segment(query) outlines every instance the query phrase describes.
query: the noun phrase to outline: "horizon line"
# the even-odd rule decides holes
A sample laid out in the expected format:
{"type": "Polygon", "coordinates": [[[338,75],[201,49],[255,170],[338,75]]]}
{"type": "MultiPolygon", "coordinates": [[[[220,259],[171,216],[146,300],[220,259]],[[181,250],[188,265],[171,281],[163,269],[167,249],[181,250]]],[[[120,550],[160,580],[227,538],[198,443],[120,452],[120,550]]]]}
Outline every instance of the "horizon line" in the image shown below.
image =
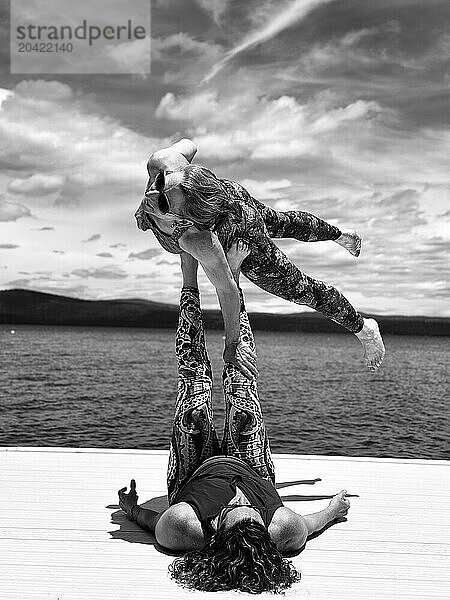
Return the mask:
{"type": "MultiPolygon", "coordinates": [[[[0,292],[11,292],[15,291],[24,292],[28,292],[66,298],[73,300],[92,302],[101,302],[128,301],[137,300],[157,304],[161,304],[172,307],[178,307],[178,303],[173,303],[139,297],[109,298],[80,298],[64,294],[26,288],[13,288],[5,289],[1,288],[0,292]]],[[[432,315],[421,314],[415,315],[369,312],[363,310],[359,312],[364,316],[387,317],[417,319],[445,319],[450,320],[450,316],[432,315]]],[[[271,315],[279,317],[291,317],[299,315],[311,315],[315,314],[324,318],[327,318],[318,311],[313,309],[309,311],[304,311],[285,313],[270,312],[258,310],[249,310],[248,314],[260,314],[271,315]]],[[[204,308],[203,311],[213,311],[220,312],[220,308],[204,308]]]]}

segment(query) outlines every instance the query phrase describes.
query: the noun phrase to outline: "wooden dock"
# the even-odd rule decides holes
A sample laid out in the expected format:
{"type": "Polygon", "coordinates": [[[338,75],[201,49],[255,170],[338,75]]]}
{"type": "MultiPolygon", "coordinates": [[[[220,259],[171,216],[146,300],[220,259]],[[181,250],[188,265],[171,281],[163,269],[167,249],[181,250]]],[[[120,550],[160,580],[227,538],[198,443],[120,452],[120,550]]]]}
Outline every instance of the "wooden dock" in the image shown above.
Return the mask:
{"type": "MultiPolygon", "coordinates": [[[[237,593],[205,593],[184,591],[167,577],[167,567],[174,558],[155,550],[152,536],[127,520],[118,508],[117,490],[136,478],[140,503],[153,499],[145,505],[158,510],[166,506],[165,478],[168,452],[162,451],[43,448],[11,448],[0,448],[0,600],[146,600],[200,596],[213,598],[238,597],[237,593]]],[[[303,514],[319,510],[327,505],[328,499],[312,500],[317,496],[329,496],[344,488],[359,497],[352,498],[348,522],[339,524],[309,542],[304,552],[292,560],[302,572],[302,580],[286,593],[289,598],[325,600],[448,600],[450,596],[450,499],[449,490],[450,462],[442,461],[329,457],[325,456],[274,455],[278,484],[295,482],[280,488],[279,492],[287,506],[303,514]],[[294,483],[300,479],[322,479],[314,485],[294,483]]]]}

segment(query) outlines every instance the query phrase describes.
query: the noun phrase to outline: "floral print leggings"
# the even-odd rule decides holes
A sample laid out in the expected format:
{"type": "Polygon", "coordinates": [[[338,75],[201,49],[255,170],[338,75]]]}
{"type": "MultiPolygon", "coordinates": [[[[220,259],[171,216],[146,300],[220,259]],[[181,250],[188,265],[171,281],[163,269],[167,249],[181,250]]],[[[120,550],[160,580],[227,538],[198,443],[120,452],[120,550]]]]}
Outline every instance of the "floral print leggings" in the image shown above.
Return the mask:
{"type": "MultiPolygon", "coordinates": [[[[233,456],[246,462],[263,478],[275,483],[275,474],[255,379],[249,380],[230,364],[225,364],[223,374],[223,386],[225,402],[225,418],[222,445],[219,445],[213,421],[212,394],[212,373],[205,343],[203,323],[198,289],[185,287],[181,290],[179,321],[176,336],[176,352],[178,372],[178,386],[167,476],[168,495],[170,506],[178,491],[204,461],[214,456],[233,456]]],[[[241,292],[240,328],[240,339],[255,349],[255,344],[241,292]]]]}

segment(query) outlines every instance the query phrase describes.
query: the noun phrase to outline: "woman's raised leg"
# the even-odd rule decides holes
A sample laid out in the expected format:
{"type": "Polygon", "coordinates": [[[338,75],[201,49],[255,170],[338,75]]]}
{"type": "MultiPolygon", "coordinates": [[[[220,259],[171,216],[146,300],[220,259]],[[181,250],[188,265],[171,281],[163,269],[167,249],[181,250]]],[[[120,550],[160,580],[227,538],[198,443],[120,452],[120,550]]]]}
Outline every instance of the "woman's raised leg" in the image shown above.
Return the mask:
{"type": "MultiPolygon", "coordinates": [[[[256,379],[249,379],[244,376],[230,363],[224,365],[223,382],[225,402],[225,419],[222,446],[222,454],[239,458],[249,464],[261,477],[270,481],[275,485],[275,473],[270,451],[270,447],[258,395],[256,379]]],[[[233,243],[227,255],[228,263],[238,284],[241,263],[249,254],[248,246],[243,242],[239,240],[233,243]]],[[[242,292],[240,289],[241,300],[240,319],[240,342],[250,346],[255,352],[255,343],[245,307],[242,292]]]]}
{"type": "Polygon", "coordinates": [[[254,246],[251,253],[243,264],[242,271],[248,279],[264,290],[294,303],[310,307],[318,311],[356,335],[362,344],[364,349],[366,364],[369,370],[376,370],[383,360],[384,354],[384,345],[376,322],[372,319],[364,319],[351,304],[336,288],[321,281],[311,278],[300,270],[280,249],[268,236],[263,230],[253,236],[254,246]]]}
{"type": "Polygon", "coordinates": [[[213,422],[212,395],[212,374],[205,343],[197,280],[197,261],[183,252],[181,259],[183,278],[183,287],[181,291],[179,321],[176,336],[176,352],[178,372],[178,386],[167,476],[169,504],[172,504],[177,492],[204,460],[219,453],[219,446],[213,422]]]}
{"type": "Polygon", "coordinates": [[[261,215],[271,238],[291,238],[306,242],[312,242],[332,240],[349,251],[353,256],[358,257],[360,253],[362,240],[358,233],[354,231],[342,231],[337,227],[332,225],[312,214],[304,211],[278,211],[265,205],[252,197],[255,206],[261,215]]]}

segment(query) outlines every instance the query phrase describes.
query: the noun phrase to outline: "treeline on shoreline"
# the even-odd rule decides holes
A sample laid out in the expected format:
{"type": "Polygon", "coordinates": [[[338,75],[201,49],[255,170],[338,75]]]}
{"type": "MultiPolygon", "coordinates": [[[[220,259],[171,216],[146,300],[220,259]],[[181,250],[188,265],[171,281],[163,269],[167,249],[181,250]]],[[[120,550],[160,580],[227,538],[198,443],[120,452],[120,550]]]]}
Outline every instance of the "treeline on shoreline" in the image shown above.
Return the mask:
{"type": "MultiPolygon", "coordinates": [[[[178,320],[178,306],[141,299],[91,300],[85,300],[53,294],[21,289],[0,290],[0,324],[25,324],[48,325],[157,328],[175,328],[178,320]]],[[[250,313],[251,326],[256,330],[325,333],[342,333],[344,329],[316,312],[305,312],[288,314],[258,313],[250,313]]],[[[450,318],[418,316],[395,316],[375,315],[384,334],[450,336],[450,318]]],[[[224,324],[219,310],[204,310],[205,327],[211,329],[222,329],[224,324]]]]}

